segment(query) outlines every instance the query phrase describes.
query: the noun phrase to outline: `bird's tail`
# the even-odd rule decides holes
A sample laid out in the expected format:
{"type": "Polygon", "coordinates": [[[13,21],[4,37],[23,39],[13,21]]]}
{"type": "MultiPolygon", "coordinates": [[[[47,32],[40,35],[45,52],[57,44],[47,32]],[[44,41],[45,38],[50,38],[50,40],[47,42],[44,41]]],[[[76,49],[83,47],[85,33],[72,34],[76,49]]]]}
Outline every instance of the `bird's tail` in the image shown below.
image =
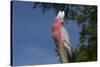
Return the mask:
{"type": "Polygon", "coordinates": [[[66,48],[65,46],[66,56],[68,58],[69,62],[74,62],[75,60],[75,55],[72,49],[73,48],[66,48]]]}
{"type": "Polygon", "coordinates": [[[67,52],[70,57],[72,56],[72,49],[70,44],[66,42],[64,42],[64,47],[66,51],[66,54],[67,52]]]}
{"type": "Polygon", "coordinates": [[[66,47],[68,48],[64,47],[67,54],[71,57],[72,57],[72,50],[68,47],[66,47]]]}
{"type": "Polygon", "coordinates": [[[66,57],[68,58],[69,62],[73,62],[73,56],[74,58],[73,54],[73,50],[71,46],[72,45],[66,42],[64,44],[64,48],[66,52],[66,57]]]}

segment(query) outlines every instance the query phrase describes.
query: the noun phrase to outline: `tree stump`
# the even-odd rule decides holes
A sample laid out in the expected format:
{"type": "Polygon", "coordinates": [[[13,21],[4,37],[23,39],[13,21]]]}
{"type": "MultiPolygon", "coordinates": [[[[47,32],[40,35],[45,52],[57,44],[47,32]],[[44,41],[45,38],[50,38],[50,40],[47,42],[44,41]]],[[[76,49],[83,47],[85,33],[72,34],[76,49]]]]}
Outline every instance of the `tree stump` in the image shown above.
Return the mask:
{"type": "Polygon", "coordinates": [[[65,49],[64,46],[59,44],[57,47],[57,52],[59,56],[61,64],[62,63],[68,63],[68,57],[65,49]]]}

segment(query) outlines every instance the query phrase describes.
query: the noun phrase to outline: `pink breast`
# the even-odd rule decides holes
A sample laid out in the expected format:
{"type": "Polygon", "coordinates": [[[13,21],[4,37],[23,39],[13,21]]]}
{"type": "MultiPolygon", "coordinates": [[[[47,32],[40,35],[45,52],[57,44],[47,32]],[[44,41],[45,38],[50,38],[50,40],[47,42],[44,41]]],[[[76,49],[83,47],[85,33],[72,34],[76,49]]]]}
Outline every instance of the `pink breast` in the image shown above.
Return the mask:
{"type": "Polygon", "coordinates": [[[52,29],[54,39],[56,42],[61,44],[62,42],[61,31],[60,33],[61,29],[61,25],[62,27],[61,22],[55,21],[57,22],[54,22],[52,29]]]}

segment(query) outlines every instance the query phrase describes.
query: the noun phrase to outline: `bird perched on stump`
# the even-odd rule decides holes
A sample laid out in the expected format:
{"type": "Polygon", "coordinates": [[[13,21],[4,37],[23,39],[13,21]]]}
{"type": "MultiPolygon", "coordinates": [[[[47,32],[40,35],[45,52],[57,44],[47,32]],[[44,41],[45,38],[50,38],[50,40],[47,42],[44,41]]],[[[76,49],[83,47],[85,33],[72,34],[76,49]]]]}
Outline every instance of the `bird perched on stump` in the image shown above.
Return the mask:
{"type": "Polygon", "coordinates": [[[68,63],[72,57],[72,50],[69,37],[67,29],[65,29],[64,24],[64,20],[65,12],[63,11],[59,11],[57,15],[54,20],[52,27],[52,35],[54,40],[57,47],[60,46],[60,47],[64,47],[64,49],[66,52],[66,56],[68,60],[68,63]]]}

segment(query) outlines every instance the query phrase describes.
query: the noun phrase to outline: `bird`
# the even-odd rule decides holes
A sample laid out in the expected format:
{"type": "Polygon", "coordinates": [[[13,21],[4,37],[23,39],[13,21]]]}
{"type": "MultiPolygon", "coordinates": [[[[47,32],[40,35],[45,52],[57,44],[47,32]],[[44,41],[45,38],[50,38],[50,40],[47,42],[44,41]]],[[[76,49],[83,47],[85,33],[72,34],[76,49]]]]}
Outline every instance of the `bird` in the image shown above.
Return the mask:
{"type": "Polygon", "coordinates": [[[67,56],[68,54],[69,62],[72,57],[72,49],[71,45],[68,31],[64,26],[64,22],[65,12],[63,11],[59,11],[53,22],[52,27],[52,36],[57,47],[58,45],[63,46],[64,46],[64,50],[65,49],[67,56]]]}

